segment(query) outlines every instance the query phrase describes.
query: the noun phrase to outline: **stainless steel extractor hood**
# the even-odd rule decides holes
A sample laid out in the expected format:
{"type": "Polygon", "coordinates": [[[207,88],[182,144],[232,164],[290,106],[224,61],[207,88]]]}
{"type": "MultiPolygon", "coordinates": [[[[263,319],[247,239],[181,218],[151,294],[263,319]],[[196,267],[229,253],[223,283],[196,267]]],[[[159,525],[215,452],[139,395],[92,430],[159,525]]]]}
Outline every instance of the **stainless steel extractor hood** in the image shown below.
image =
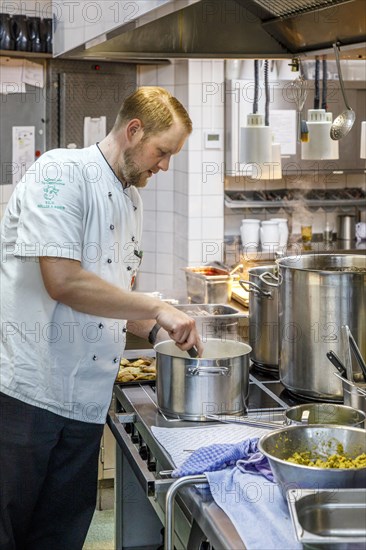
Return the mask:
{"type": "Polygon", "coordinates": [[[165,2],[163,12],[161,7],[150,11],[147,16],[132,19],[109,32],[102,34],[94,40],[66,53],[63,57],[100,60],[104,59],[120,61],[127,60],[152,60],[176,58],[281,58],[329,50],[334,42],[338,42],[342,46],[359,46],[357,56],[366,57],[366,51],[363,43],[366,39],[366,0],[173,0],[165,2]]]}

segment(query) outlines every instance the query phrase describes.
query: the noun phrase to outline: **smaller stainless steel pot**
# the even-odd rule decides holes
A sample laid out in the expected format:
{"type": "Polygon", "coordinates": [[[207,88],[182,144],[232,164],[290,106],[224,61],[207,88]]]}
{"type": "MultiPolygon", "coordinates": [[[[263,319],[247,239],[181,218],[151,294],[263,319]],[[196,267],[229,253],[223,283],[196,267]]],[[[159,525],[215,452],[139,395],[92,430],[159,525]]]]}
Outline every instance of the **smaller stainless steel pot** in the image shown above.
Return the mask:
{"type": "Polygon", "coordinates": [[[278,303],[278,289],[279,283],[277,269],[277,265],[268,265],[248,269],[249,281],[240,280],[239,283],[245,290],[249,292],[249,343],[252,348],[251,358],[256,367],[261,370],[276,373],[278,373],[279,367],[278,303]]]}
{"type": "Polygon", "coordinates": [[[156,387],[157,404],[162,413],[172,417],[195,421],[208,421],[207,415],[218,414],[241,414],[245,411],[249,392],[249,355],[252,349],[249,345],[232,340],[208,339],[204,346],[204,354],[202,358],[190,358],[187,352],[182,352],[173,341],[167,341],[161,342],[155,346],[157,374],[156,387]]]}
{"type": "Polygon", "coordinates": [[[291,407],[285,411],[285,422],[287,425],[318,424],[330,424],[345,425],[359,427],[365,427],[365,421],[366,415],[363,411],[355,409],[352,407],[330,403],[312,403],[291,407]]]}
{"type": "Polygon", "coordinates": [[[345,405],[350,406],[362,411],[366,412],[366,384],[352,382],[345,378],[340,376],[337,372],[333,374],[341,380],[343,388],[344,401],[345,405]]]}

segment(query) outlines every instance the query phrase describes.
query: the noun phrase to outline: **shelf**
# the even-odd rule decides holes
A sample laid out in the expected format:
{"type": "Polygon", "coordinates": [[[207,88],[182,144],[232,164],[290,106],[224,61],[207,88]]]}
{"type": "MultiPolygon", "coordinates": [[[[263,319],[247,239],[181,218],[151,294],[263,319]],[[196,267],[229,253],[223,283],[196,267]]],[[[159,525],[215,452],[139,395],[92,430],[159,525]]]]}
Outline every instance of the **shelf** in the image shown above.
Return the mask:
{"type": "Polygon", "coordinates": [[[315,191],[309,191],[305,193],[300,190],[280,190],[267,192],[262,192],[262,198],[258,197],[259,193],[250,191],[225,191],[225,206],[230,209],[262,209],[278,211],[280,209],[292,211],[300,205],[312,210],[322,209],[329,210],[341,208],[345,210],[356,208],[363,210],[366,209],[366,194],[362,189],[354,188],[356,189],[334,190],[328,190],[324,192],[319,192],[319,198],[313,198],[315,191]]]}
{"type": "Polygon", "coordinates": [[[350,209],[357,207],[357,208],[362,210],[366,209],[366,203],[363,201],[353,201],[349,200],[339,201],[294,201],[236,201],[228,200],[225,196],[225,206],[230,209],[258,209],[277,210],[282,209],[291,211],[299,206],[300,204],[312,210],[316,210],[320,208],[324,209],[324,210],[337,208],[350,209]]]}
{"type": "Polygon", "coordinates": [[[2,50],[0,50],[0,56],[4,57],[8,57],[34,59],[52,59],[54,55],[47,53],[42,53],[44,52],[39,53],[24,51],[2,50]]]}

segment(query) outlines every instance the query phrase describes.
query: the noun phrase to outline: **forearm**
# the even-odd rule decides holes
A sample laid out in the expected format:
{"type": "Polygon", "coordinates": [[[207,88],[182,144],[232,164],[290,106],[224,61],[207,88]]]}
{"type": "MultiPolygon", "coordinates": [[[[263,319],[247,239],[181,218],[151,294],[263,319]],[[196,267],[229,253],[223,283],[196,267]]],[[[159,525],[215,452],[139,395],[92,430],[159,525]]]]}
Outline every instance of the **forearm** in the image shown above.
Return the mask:
{"type": "Polygon", "coordinates": [[[141,319],[155,319],[162,304],[158,300],[146,295],[125,290],[110,283],[91,272],[82,268],[79,262],[67,260],[61,260],[53,261],[47,258],[40,258],[41,270],[46,288],[52,298],[81,312],[101,317],[136,320],[141,319]]]}
{"type": "MultiPolygon", "coordinates": [[[[110,318],[123,319],[133,322],[141,320],[153,320],[163,327],[174,341],[183,349],[188,349],[194,345],[202,352],[202,345],[201,340],[197,332],[194,320],[172,306],[164,302],[141,293],[126,291],[102,279],[98,276],[82,268],[80,262],[66,259],[40,257],[40,266],[45,287],[51,298],[78,311],[92,315],[110,318]]],[[[146,338],[146,332],[151,329],[152,322],[148,322],[138,330],[143,330],[146,338]]]]}
{"type": "Polygon", "coordinates": [[[92,273],[84,271],[81,276],[71,281],[64,293],[61,297],[60,301],[76,310],[93,315],[112,318],[121,318],[130,320],[155,319],[161,306],[158,300],[142,293],[132,292],[122,289],[105,281],[92,273]]]}

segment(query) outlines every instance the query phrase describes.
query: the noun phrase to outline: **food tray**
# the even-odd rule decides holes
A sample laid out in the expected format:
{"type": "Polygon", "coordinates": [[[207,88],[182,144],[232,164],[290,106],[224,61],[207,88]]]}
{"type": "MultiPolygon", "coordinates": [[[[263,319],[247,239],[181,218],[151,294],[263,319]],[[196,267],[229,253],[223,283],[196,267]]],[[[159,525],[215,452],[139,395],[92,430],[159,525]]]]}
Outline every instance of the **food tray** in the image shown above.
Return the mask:
{"type": "Polygon", "coordinates": [[[365,548],[366,542],[366,489],[304,489],[300,491],[291,488],[287,493],[287,499],[295,532],[298,540],[303,544],[305,549],[309,544],[313,548],[325,547],[334,550],[341,545],[352,544],[352,548],[365,548]]]}
{"type": "MultiPolygon", "coordinates": [[[[156,377],[148,379],[141,379],[139,378],[126,381],[122,381],[118,380],[119,374],[123,372],[123,371],[126,366],[120,366],[120,369],[115,381],[115,385],[122,386],[146,385],[155,385],[156,381],[156,377]]],[[[155,357],[148,357],[142,354],[140,357],[130,358],[126,359],[124,358],[120,361],[128,361],[128,366],[132,367],[135,363],[142,360],[146,362],[150,362],[150,365],[155,362],[155,357]]],[[[143,374],[142,369],[140,374],[143,374]]]]}
{"type": "Polygon", "coordinates": [[[231,297],[231,291],[233,278],[228,271],[211,266],[201,266],[197,267],[188,267],[184,268],[186,276],[186,281],[188,301],[195,304],[214,304],[227,303],[231,297]]]}

